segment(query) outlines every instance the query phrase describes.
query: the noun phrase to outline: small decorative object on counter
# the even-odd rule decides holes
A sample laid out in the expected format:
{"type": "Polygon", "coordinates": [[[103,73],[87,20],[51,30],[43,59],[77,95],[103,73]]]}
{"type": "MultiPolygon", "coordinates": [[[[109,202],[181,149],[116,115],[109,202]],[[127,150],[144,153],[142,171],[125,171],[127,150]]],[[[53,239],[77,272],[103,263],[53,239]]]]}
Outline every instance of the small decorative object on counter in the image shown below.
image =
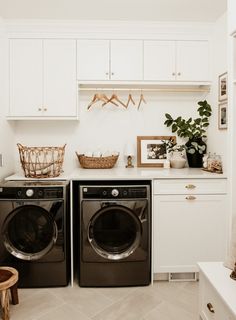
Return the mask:
{"type": "Polygon", "coordinates": [[[206,154],[203,156],[203,168],[206,169],[208,168],[208,160],[210,153],[206,154]]]}
{"type": "Polygon", "coordinates": [[[168,154],[168,158],[170,162],[170,166],[173,168],[178,169],[184,168],[186,164],[186,149],[185,145],[179,145],[170,139],[167,145],[168,154]]]}
{"type": "Polygon", "coordinates": [[[125,145],[124,154],[127,158],[127,161],[126,168],[134,168],[134,165],[132,164],[132,160],[134,156],[135,152],[134,147],[132,143],[128,143],[125,145]]]}
{"type": "Polygon", "coordinates": [[[113,168],[116,163],[118,159],[119,155],[119,153],[108,156],[93,157],[95,156],[90,157],[86,156],[83,154],[79,154],[76,152],[77,157],[82,168],[89,169],[106,169],[113,168]]]}
{"type": "Polygon", "coordinates": [[[223,173],[222,166],[222,162],[221,157],[220,155],[216,155],[215,153],[212,155],[209,153],[207,157],[207,166],[205,162],[203,164],[203,170],[210,172],[219,173],[223,173]]]}
{"type": "Polygon", "coordinates": [[[182,152],[178,151],[173,151],[171,156],[170,159],[170,163],[171,167],[176,169],[180,169],[184,168],[186,163],[186,159],[184,159],[182,152]]]}
{"type": "Polygon", "coordinates": [[[24,171],[25,177],[30,178],[46,178],[57,177],[63,172],[62,167],[63,163],[66,144],[61,147],[30,147],[24,146],[18,143],[17,145],[19,151],[21,164],[24,171]]]}
{"type": "Polygon", "coordinates": [[[236,264],[235,262],[234,268],[230,275],[230,279],[231,278],[234,280],[236,280],[236,264]]]}
{"type": "Polygon", "coordinates": [[[165,160],[164,163],[163,167],[166,169],[169,169],[170,167],[170,161],[169,160],[165,160]]]}

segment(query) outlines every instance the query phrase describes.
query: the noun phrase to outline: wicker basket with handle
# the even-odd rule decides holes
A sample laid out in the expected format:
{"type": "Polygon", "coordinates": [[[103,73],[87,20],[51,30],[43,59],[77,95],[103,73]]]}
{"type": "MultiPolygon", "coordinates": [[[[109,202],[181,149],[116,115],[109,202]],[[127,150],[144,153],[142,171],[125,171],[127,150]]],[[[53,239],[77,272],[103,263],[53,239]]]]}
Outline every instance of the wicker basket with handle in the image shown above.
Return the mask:
{"type": "Polygon", "coordinates": [[[57,177],[63,172],[62,167],[64,159],[65,148],[66,144],[61,147],[30,147],[24,146],[18,143],[17,145],[19,152],[21,164],[24,171],[25,177],[30,178],[46,178],[57,177]]]}
{"type": "Polygon", "coordinates": [[[106,169],[113,168],[118,159],[119,155],[115,155],[103,157],[88,157],[83,154],[79,154],[76,152],[79,162],[82,168],[91,169],[106,169]]]}

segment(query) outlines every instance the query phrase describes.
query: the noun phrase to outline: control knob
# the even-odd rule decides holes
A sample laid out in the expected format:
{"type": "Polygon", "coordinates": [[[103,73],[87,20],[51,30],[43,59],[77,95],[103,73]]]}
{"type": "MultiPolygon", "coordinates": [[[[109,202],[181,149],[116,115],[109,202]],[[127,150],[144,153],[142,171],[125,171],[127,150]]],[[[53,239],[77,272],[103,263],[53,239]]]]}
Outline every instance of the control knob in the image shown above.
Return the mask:
{"type": "Polygon", "coordinates": [[[119,195],[119,191],[117,189],[113,189],[111,192],[111,194],[113,197],[117,197],[119,195]]]}
{"type": "Polygon", "coordinates": [[[28,197],[32,197],[34,193],[34,190],[32,189],[27,189],[26,192],[26,196],[28,197]]]}

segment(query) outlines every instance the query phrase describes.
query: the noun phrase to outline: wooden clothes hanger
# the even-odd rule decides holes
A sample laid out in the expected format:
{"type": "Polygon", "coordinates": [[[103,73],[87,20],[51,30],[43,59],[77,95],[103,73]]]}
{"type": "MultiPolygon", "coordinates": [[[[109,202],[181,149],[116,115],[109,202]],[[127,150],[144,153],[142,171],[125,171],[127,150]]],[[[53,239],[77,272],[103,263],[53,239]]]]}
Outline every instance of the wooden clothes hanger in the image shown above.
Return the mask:
{"type": "Polygon", "coordinates": [[[115,104],[117,107],[117,105],[118,104],[114,103],[113,99],[114,100],[126,108],[127,108],[125,104],[119,99],[117,95],[113,93],[111,97],[107,101],[102,104],[102,106],[104,106],[108,103],[110,103],[110,102],[115,104]]]}
{"type": "MultiPolygon", "coordinates": [[[[108,98],[105,94],[95,93],[93,98],[92,100],[89,104],[87,108],[87,109],[91,109],[89,108],[94,104],[99,101],[103,101],[104,103],[103,105],[107,103],[109,99],[108,98]]],[[[111,101],[110,102],[112,103],[117,106],[118,106],[115,102],[111,101]]]]}
{"type": "Polygon", "coordinates": [[[126,109],[131,101],[134,106],[135,104],[135,103],[132,97],[131,93],[129,93],[128,98],[128,100],[126,104],[126,109]]]}
{"type": "Polygon", "coordinates": [[[141,90],[140,99],[138,105],[138,111],[140,107],[142,102],[146,104],[147,103],[142,92],[141,90]]]}

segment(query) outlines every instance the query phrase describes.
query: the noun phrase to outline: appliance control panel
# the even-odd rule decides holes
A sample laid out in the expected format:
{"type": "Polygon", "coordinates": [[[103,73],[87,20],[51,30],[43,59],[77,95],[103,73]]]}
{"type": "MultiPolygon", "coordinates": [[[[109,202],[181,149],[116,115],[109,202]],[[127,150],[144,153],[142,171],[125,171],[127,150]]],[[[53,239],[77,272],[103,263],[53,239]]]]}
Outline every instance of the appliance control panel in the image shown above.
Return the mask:
{"type": "Polygon", "coordinates": [[[59,186],[57,187],[38,187],[34,186],[36,187],[1,187],[0,190],[0,199],[52,199],[58,199],[63,198],[64,190],[64,188],[59,186]]]}
{"type": "Polygon", "coordinates": [[[80,186],[81,192],[82,197],[85,199],[115,199],[113,198],[120,199],[128,199],[143,198],[147,198],[148,194],[149,186],[80,186]]]}

